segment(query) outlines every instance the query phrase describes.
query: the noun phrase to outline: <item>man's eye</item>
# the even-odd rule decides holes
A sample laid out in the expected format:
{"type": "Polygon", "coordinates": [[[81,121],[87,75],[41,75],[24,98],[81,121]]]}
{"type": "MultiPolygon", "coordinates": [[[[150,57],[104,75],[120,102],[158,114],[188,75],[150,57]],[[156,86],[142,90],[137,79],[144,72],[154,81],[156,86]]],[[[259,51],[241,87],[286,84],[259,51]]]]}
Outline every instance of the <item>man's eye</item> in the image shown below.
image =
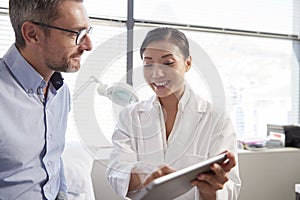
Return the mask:
{"type": "Polygon", "coordinates": [[[69,33],[69,37],[73,39],[77,37],[77,34],[75,33],[69,33]]]}

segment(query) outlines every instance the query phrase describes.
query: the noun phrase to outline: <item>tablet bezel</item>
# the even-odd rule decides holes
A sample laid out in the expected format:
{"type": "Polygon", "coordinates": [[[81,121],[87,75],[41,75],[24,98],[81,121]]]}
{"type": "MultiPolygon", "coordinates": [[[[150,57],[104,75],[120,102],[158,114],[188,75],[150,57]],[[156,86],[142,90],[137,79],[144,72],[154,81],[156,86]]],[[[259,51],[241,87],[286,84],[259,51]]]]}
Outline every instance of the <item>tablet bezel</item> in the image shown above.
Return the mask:
{"type": "Polygon", "coordinates": [[[187,167],[166,175],[158,178],[154,180],[149,184],[145,187],[146,192],[141,199],[142,200],[165,199],[163,200],[173,199],[189,191],[193,187],[191,181],[195,179],[199,173],[208,173],[211,171],[210,168],[213,163],[218,163],[220,164],[227,160],[226,152],[221,154],[210,158],[206,160],[187,167]]]}

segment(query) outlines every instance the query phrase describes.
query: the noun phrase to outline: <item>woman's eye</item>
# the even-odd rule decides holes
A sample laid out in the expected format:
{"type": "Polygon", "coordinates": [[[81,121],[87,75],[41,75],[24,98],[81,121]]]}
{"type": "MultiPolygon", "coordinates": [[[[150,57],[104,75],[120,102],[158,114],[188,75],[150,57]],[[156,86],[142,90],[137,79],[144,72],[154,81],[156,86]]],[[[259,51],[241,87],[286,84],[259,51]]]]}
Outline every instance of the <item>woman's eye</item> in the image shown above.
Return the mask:
{"type": "Polygon", "coordinates": [[[169,66],[170,66],[176,62],[167,62],[165,63],[163,64],[169,66]]]}
{"type": "Polygon", "coordinates": [[[152,64],[144,64],[144,67],[152,67],[154,65],[152,64]]]}

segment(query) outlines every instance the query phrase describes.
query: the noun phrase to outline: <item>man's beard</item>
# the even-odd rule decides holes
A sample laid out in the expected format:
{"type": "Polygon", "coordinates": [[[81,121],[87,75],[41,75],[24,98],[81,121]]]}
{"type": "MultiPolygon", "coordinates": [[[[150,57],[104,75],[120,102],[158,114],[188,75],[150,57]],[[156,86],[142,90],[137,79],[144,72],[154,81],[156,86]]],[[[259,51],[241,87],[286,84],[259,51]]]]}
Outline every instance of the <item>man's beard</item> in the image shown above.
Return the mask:
{"type": "Polygon", "coordinates": [[[63,72],[76,72],[78,71],[80,67],[80,63],[79,63],[75,66],[70,63],[70,61],[66,60],[63,62],[64,63],[59,65],[54,63],[46,62],[47,67],[52,70],[54,71],[63,72]]]}

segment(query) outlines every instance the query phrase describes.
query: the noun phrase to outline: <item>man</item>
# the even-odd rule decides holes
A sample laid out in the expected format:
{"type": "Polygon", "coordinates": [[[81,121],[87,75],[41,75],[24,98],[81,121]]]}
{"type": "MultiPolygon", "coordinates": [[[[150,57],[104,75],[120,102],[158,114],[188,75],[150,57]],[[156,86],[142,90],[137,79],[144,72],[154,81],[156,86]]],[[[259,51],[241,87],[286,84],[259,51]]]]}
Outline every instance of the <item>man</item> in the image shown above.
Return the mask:
{"type": "Polygon", "coordinates": [[[75,72],[79,70],[82,52],[92,50],[92,45],[89,34],[91,30],[89,19],[81,0],[9,0],[9,14],[15,34],[16,41],[0,61],[0,183],[0,199],[40,200],[45,199],[51,200],[58,199],[66,199],[66,193],[67,189],[61,157],[64,147],[67,116],[70,109],[70,97],[69,90],[63,80],[60,72],[75,72]]]}

